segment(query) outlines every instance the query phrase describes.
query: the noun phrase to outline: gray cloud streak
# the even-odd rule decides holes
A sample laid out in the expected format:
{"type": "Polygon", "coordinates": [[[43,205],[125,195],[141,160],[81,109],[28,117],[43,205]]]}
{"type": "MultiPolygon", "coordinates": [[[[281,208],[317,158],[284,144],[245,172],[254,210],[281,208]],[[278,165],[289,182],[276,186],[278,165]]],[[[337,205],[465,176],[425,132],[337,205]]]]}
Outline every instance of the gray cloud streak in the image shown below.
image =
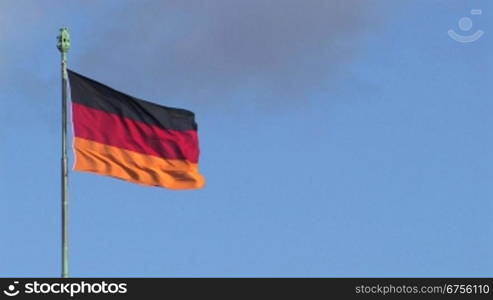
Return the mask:
{"type": "Polygon", "coordinates": [[[327,87],[338,75],[359,50],[360,37],[379,24],[386,10],[381,10],[385,1],[339,0],[270,0],[233,1],[229,0],[184,0],[178,1],[133,1],[109,14],[101,25],[102,31],[94,30],[94,35],[86,46],[86,51],[75,63],[83,73],[102,74],[120,85],[128,86],[127,91],[147,91],[144,96],[160,95],[158,100],[177,98],[214,104],[245,97],[259,104],[266,102],[277,104],[304,99],[312,93],[327,87]]]}

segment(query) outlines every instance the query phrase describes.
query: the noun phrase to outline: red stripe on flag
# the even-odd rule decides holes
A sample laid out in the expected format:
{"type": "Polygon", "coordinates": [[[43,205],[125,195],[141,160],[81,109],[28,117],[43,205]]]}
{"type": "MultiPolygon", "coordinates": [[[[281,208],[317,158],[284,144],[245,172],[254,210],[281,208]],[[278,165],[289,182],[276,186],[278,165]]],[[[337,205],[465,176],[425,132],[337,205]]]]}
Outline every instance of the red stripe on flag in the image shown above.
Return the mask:
{"type": "Polygon", "coordinates": [[[75,136],[116,147],[163,158],[174,159],[185,159],[192,163],[198,163],[199,149],[197,131],[193,130],[181,131],[165,129],[160,127],[133,120],[114,114],[91,108],[78,103],[72,103],[74,130],[75,136]]]}

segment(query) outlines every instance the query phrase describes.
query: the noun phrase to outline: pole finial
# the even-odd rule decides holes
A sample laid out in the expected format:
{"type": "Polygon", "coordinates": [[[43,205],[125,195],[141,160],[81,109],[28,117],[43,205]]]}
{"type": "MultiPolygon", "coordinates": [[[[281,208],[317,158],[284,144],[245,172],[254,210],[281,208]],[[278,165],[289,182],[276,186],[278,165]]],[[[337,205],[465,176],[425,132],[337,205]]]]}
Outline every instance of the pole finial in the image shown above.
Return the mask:
{"type": "Polygon", "coordinates": [[[60,33],[58,37],[57,36],[58,41],[57,46],[58,50],[62,53],[66,53],[69,51],[71,43],[70,40],[70,35],[67,27],[63,27],[61,28],[60,29],[60,33]]]}

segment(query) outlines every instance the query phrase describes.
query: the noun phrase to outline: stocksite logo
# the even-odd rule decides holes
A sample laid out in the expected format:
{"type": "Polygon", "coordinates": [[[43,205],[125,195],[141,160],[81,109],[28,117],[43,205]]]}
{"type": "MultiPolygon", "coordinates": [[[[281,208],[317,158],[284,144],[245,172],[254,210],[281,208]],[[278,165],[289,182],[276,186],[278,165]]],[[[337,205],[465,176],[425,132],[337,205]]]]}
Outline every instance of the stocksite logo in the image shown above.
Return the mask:
{"type": "Polygon", "coordinates": [[[11,297],[24,294],[39,294],[68,295],[72,297],[79,294],[123,294],[127,293],[127,283],[108,283],[104,281],[92,283],[82,281],[78,282],[50,282],[52,283],[33,281],[24,283],[24,285],[18,283],[20,281],[15,281],[11,284],[9,284],[7,288],[3,290],[4,295],[11,297]]]}

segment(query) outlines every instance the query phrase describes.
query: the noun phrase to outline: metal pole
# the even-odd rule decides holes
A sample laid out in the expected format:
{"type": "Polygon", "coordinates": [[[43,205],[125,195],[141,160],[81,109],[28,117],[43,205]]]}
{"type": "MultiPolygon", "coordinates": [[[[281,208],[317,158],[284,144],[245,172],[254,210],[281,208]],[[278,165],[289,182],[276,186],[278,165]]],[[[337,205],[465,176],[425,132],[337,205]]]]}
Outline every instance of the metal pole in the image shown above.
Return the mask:
{"type": "Polygon", "coordinates": [[[62,278],[69,278],[68,237],[68,172],[67,149],[67,85],[68,81],[67,66],[67,54],[70,48],[70,37],[68,29],[64,27],[60,29],[57,46],[61,54],[62,90],[62,144],[61,175],[61,188],[62,210],[62,270],[61,274],[62,278]]]}

